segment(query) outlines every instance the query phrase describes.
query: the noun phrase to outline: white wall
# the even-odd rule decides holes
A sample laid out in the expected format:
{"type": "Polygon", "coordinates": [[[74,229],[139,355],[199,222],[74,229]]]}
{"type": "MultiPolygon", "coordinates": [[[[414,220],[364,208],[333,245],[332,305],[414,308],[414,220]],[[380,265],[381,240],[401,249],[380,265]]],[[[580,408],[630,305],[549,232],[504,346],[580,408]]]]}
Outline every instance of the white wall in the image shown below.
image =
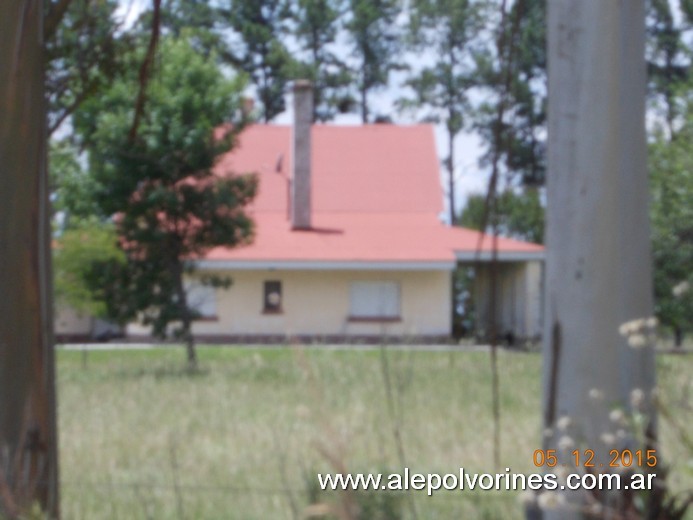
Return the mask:
{"type": "Polygon", "coordinates": [[[91,335],[92,330],[92,318],[88,315],[78,313],[74,308],[64,305],[56,305],[54,320],[54,334],[61,336],[82,336],[86,337],[91,335]]]}
{"type": "MultiPolygon", "coordinates": [[[[218,320],[195,322],[192,332],[202,335],[342,335],[349,336],[390,334],[395,335],[449,335],[451,330],[451,277],[449,271],[313,271],[268,270],[264,271],[239,271],[230,273],[234,283],[229,290],[217,290],[218,320]],[[384,323],[353,322],[349,320],[350,286],[352,281],[398,281],[401,295],[401,321],[384,323]],[[265,280],[280,280],[282,284],[283,314],[263,314],[263,285],[265,280]]],[[[134,324],[128,327],[128,335],[147,335],[149,330],[134,324]]]]}

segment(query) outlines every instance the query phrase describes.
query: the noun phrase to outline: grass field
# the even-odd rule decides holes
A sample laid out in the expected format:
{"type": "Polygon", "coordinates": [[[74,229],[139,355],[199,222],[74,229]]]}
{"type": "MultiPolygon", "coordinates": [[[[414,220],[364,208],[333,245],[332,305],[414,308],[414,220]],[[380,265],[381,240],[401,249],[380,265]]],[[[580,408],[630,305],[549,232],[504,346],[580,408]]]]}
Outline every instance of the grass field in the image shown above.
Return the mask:
{"type": "MultiPolygon", "coordinates": [[[[469,471],[493,472],[490,373],[487,352],[451,352],[388,351],[384,358],[379,351],[344,351],[226,348],[200,348],[201,372],[192,376],[182,371],[183,352],[176,348],[138,351],[95,351],[85,358],[81,352],[61,351],[58,356],[59,410],[63,517],[67,519],[230,519],[257,520],[302,518],[318,472],[335,471],[330,463],[354,472],[401,472],[402,456],[395,439],[399,431],[405,464],[415,472],[456,472],[460,466],[469,471]],[[391,400],[386,389],[385,373],[390,380],[391,400]]],[[[541,360],[538,354],[500,352],[502,427],[502,466],[517,472],[534,472],[532,453],[539,445],[541,360]]],[[[420,519],[491,519],[522,518],[522,511],[516,493],[441,491],[430,498],[420,491],[399,500],[406,519],[411,517],[412,500],[420,519]]],[[[659,356],[658,367],[662,397],[681,423],[691,419],[692,356],[659,356]]],[[[672,483],[679,489],[693,486],[692,458],[667,420],[660,423],[666,457],[675,462],[672,483]]]]}

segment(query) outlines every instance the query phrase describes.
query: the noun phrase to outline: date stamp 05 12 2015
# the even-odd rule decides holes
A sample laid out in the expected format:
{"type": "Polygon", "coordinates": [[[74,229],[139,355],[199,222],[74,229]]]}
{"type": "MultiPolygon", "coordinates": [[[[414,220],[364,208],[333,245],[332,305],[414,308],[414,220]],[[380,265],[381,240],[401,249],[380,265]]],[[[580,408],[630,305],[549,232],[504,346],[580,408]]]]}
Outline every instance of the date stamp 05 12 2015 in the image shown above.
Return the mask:
{"type": "Polygon", "coordinates": [[[533,455],[533,462],[536,467],[547,467],[551,468],[555,467],[559,464],[564,467],[585,468],[652,468],[656,467],[657,461],[656,450],[652,449],[642,450],[638,449],[633,451],[628,449],[619,450],[613,449],[609,451],[608,461],[595,461],[595,454],[594,450],[588,449],[580,450],[576,449],[571,452],[571,464],[564,463],[560,464],[556,454],[556,450],[550,449],[545,450],[541,449],[536,449],[533,455]]]}

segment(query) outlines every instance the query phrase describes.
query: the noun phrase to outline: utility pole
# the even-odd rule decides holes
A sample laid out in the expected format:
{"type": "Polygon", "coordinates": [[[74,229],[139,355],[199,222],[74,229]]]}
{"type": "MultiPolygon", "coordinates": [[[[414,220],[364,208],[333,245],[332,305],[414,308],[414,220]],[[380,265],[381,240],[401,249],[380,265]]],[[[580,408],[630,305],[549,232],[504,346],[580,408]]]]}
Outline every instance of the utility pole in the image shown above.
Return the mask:
{"type": "MultiPolygon", "coordinates": [[[[546,470],[555,472],[565,464],[570,473],[586,473],[584,449],[594,450],[595,472],[609,471],[609,450],[638,449],[638,433],[651,440],[655,437],[652,396],[655,379],[652,320],[643,319],[653,315],[646,159],[645,117],[644,0],[548,0],[549,116],[547,199],[547,251],[544,340],[544,448],[556,450],[558,466],[546,470]],[[647,419],[639,433],[628,420],[635,413],[647,419]],[[579,461],[576,471],[573,450],[579,450],[579,461]],[[621,324],[644,318],[624,329],[621,324]]],[[[599,498],[585,491],[558,491],[543,512],[543,519],[566,520],[581,518],[585,510],[619,510],[626,499],[623,492],[602,492],[599,498]]]]}
{"type": "Polygon", "coordinates": [[[43,0],[1,0],[0,5],[0,516],[16,518],[37,502],[51,520],[59,517],[56,412],[52,321],[50,226],[48,196],[46,118],[44,91],[43,0]]]}

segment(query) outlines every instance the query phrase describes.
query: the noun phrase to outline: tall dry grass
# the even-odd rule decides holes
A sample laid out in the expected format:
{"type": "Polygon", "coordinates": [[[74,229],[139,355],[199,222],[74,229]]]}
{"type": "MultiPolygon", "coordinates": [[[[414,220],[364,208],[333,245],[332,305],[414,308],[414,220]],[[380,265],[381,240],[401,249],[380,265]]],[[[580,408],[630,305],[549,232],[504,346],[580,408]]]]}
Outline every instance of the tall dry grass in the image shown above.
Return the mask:
{"type": "MultiPolygon", "coordinates": [[[[490,372],[487,353],[386,350],[390,397],[384,379],[382,352],[306,350],[301,355],[291,349],[200,348],[201,371],[194,376],[180,370],[180,352],[177,348],[142,351],[88,353],[89,361],[84,367],[80,352],[59,352],[58,367],[62,494],[65,519],[300,519],[312,499],[310,483],[316,472],[335,471],[330,455],[350,472],[400,472],[403,451],[411,471],[445,473],[458,471],[493,472],[490,372]]],[[[516,472],[533,472],[532,453],[539,446],[541,361],[538,354],[499,352],[502,434],[501,463],[516,472]]],[[[411,494],[420,519],[478,518],[523,518],[516,493],[441,491],[429,498],[422,491],[411,494]]],[[[659,356],[661,394],[683,421],[690,419],[693,358],[688,356],[659,356]]],[[[673,463],[671,483],[677,490],[693,486],[691,454],[686,454],[676,433],[663,419],[661,427],[666,458],[673,463]]],[[[411,508],[404,503],[404,516],[411,519],[411,508]]]]}

